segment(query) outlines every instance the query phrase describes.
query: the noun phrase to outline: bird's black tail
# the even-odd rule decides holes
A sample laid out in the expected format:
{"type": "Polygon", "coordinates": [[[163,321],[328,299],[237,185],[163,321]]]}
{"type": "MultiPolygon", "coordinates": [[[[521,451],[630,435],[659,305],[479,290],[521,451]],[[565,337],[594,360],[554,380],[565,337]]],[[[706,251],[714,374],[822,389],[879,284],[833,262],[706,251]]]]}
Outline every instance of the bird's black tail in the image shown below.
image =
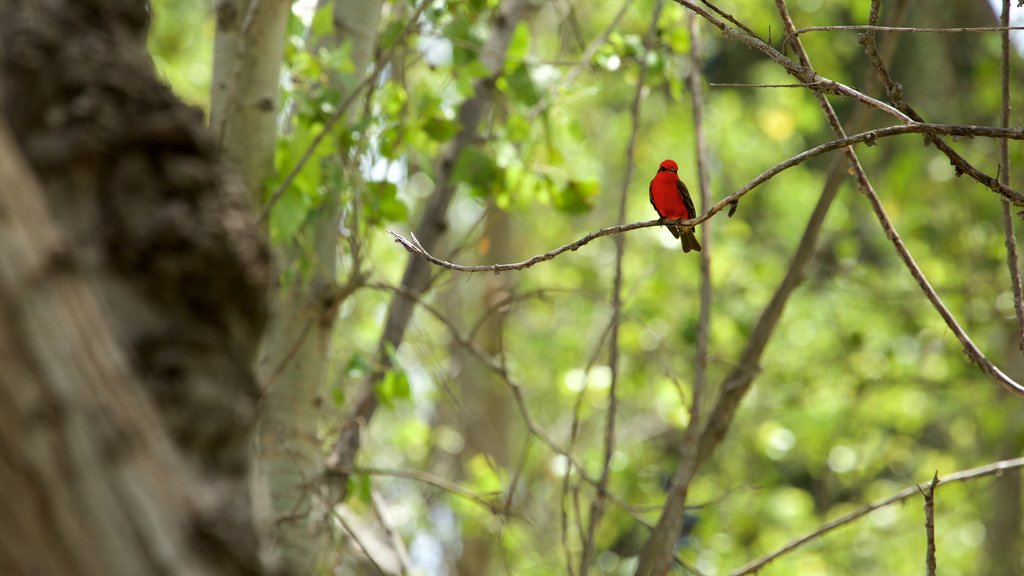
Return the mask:
{"type": "Polygon", "coordinates": [[[691,231],[681,234],[681,240],[682,250],[686,253],[693,251],[700,252],[702,251],[702,247],[696,238],[694,233],[691,229],[691,231]]]}

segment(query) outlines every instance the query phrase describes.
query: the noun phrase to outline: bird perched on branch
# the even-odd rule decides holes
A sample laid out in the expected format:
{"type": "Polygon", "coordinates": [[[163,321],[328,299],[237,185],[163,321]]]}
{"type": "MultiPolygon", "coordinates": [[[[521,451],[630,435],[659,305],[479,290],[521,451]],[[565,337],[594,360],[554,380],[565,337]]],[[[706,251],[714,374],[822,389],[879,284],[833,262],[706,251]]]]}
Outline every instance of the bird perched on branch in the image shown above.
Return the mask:
{"type": "MultiPolygon", "coordinates": [[[[685,185],[678,177],[678,165],[674,160],[666,159],[660,165],[658,171],[649,186],[649,199],[662,220],[684,220],[694,218],[696,214],[693,202],[685,185]]],[[[692,230],[684,232],[683,226],[676,224],[667,224],[668,228],[674,237],[681,239],[682,248],[684,252],[701,251],[701,247],[692,230]]]]}

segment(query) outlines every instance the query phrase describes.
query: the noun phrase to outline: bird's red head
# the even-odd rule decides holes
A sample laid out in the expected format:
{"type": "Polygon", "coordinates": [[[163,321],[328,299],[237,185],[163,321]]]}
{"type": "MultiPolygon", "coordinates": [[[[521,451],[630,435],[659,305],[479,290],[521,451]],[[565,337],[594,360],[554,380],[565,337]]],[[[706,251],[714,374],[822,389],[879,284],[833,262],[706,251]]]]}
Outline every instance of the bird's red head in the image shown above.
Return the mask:
{"type": "Polygon", "coordinates": [[[658,172],[669,171],[674,173],[678,173],[678,166],[676,162],[670,159],[666,159],[660,164],[658,172]]]}

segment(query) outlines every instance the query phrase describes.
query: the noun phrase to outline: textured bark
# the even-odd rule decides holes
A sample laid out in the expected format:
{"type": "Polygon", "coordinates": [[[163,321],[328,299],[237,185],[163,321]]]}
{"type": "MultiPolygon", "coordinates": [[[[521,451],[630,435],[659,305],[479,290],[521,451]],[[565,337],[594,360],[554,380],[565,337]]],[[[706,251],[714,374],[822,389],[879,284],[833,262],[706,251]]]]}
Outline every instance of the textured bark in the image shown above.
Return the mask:
{"type": "Polygon", "coordinates": [[[0,214],[0,365],[6,367],[0,384],[0,485],[5,493],[25,496],[7,500],[0,518],[0,572],[39,574],[255,574],[263,571],[250,516],[246,485],[249,432],[255,418],[256,386],[249,367],[265,318],[266,249],[253,226],[241,187],[221,170],[214,143],[203,130],[201,114],[184,106],[156,78],[143,43],[148,13],[144,4],[94,0],[0,1],[0,131],[11,135],[0,143],[0,181],[4,182],[0,214]]]}
{"type": "MultiPolygon", "coordinates": [[[[347,294],[341,294],[336,282],[338,237],[339,199],[342,191],[338,190],[326,199],[306,229],[313,239],[314,254],[304,256],[298,245],[288,243],[275,254],[282,269],[290,268],[300,259],[311,261],[309,275],[301,274],[289,285],[281,286],[273,300],[272,316],[259,365],[261,379],[267,386],[261,404],[258,467],[268,489],[265,514],[274,526],[274,538],[289,568],[296,573],[308,573],[324,553],[326,530],[326,509],[324,496],[318,493],[322,467],[322,451],[318,436],[319,410],[327,368],[327,355],[338,307],[347,294]]],[[[321,40],[325,44],[339,45],[351,41],[353,62],[357,70],[366,70],[370,63],[376,42],[382,4],[381,0],[334,0],[335,35],[321,40]]]]}

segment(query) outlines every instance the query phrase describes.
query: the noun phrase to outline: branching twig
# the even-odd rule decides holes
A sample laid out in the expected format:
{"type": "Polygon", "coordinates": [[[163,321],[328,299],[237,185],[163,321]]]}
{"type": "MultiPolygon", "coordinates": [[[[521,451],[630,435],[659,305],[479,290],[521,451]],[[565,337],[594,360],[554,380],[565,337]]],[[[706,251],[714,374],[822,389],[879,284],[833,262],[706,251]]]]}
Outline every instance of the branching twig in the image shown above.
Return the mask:
{"type": "MultiPolygon", "coordinates": [[[[581,480],[591,486],[597,487],[598,479],[591,476],[571,452],[559,445],[547,431],[537,423],[529,409],[522,392],[522,385],[513,379],[506,368],[471,341],[467,340],[453,323],[437,308],[421,300],[419,296],[398,287],[370,284],[371,288],[385,288],[416,301],[418,306],[432,316],[447,328],[453,340],[465,349],[485,367],[499,377],[512,394],[518,411],[529,433],[536,437],[554,453],[567,458],[567,472],[575,468],[581,480]]],[[[644,507],[635,506],[609,490],[606,494],[608,501],[629,515],[632,519],[648,529],[654,528],[643,516],[644,507]]],[[[375,469],[354,467],[349,469],[339,469],[331,471],[340,474],[361,473],[372,474],[375,469]]],[[[702,574],[698,570],[682,561],[678,556],[673,556],[674,561],[691,573],[702,574]]],[[[417,473],[412,479],[426,480],[421,474],[417,473]]],[[[578,506],[575,515],[580,518],[578,506]]],[[[381,470],[382,473],[394,472],[381,470]]],[[[501,510],[495,505],[496,512],[501,510]]]]}
{"type": "MultiPolygon", "coordinates": [[[[976,346],[945,305],[909,252],[896,230],[855,154],[851,148],[848,154],[851,166],[862,190],[867,197],[883,230],[893,245],[898,255],[935,309],[960,342],[969,358],[978,365],[983,372],[1010,392],[1024,397],[1024,387],[1009,377],[987,359],[980,349],[976,346]]],[[[894,98],[909,113],[920,119],[913,110],[903,101],[891,79],[885,71],[884,63],[872,56],[872,60],[894,98]]],[[[784,0],[775,0],[789,31],[795,30],[785,8],[784,0]]],[[[932,141],[952,159],[956,153],[950,149],[946,151],[943,147],[949,148],[937,137],[932,141]]],[[[872,0],[872,11],[877,13],[881,0],[872,0]]],[[[864,43],[869,48],[873,43],[870,32],[864,43]]],[[[799,47],[799,39],[794,42],[799,47]]]]}
{"type": "MultiPolygon", "coordinates": [[[[681,221],[685,231],[691,230],[716,214],[777,174],[825,153],[860,143],[873,144],[879,139],[905,134],[923,134],[1007,138],[1024,141],[1024,129],[1009,129],[981,126],[916,123],[907,125],[893,126],[865,132],[825,143],[794,156],[770,168],[749,182],[736,192],[719,201],[697,218],[681,221]]],[[[617,226],[606,227],[590,233],[575,241],[545,253],[534,256],[521,262],[483,265],[461,265],[438,258],[425,251],[414,235],[408,239],[392,231],[387,231],[393,239],[411,253],[419,256],[438,266],[457,272],[491,272],[495,273],[524,270],[537,264],[551,260],[565,252],[574,251],[598,238],[665,224],[659,220],[649,220],[617,226]]],[[[1011,191],[1013,204],[1024,207],[1024,195],[1011,191]]]]}
{"type": "MultiPolygon", "coordinates": [[[[865,52],[882,81],[887,95],[898,109],[917,122],[926,121],[905,100],[902,87],[891,78],[887,67],[878,54],[875,38],[875,32],[869,30],[857,38],[864,48],[865,52]]],[[[965,174],[1011,201],[1020,195],[998,179],[982,172],[968,162],[943,140],[933,135],[925,135],[925,144],[932,144],[950,160],[951,164],[955,167],[957,176],[965,174]]],[[[876,19],[881,7],[880,0],[872,0],[871,11],[872,17],[876,19]]],[[[1015,204],[1020,205],[1016,200],[1015,204]]]]}
{"type": "MultiPolygon", "coordinates": [[[[846,525],[874,511],[905,500],[918,493],[919,489],[916,483],[886,498],[877,501],[829,522],[810,533],[785,545],[773,552],[755,560],[732,572],[732,576],[737,576],[756,573],[763,569],[770,562],[797,549],[810,542],[815,540],[836,529],[846,525]]],[[[979,467],[957,472],[937,479],[939,487],[953,483],[962,482],[993,475],[998,475],[1005,471],[1024,467],[1024,457],[1000,461],[979,467]]]]}
{"type": "MultiPolygon", "coordinates": [[[[674,0],[679,4],[699,14],[721,30],[726,37],[736,39],[750,47],[759,50],[772,60],[786,69],[788,73],[804,83],[811,84],[816,93],[846,96],[887,113],[906,123],[923,122],[920,118],[907,113],[903,110],[870,97],[848,86],[824,78],[808,67],[795,63],[780,52],[759,39],[732,28],[689,0],[674,0]]],[[[957,168],[957,175],[965,174],[994,191],[1020,205],[1021,194],[1017,193],[994,178],[976,169],[953,151],[939,139],[935,145],[948,156],[957,168]]]]}
{"type": "MultiPolygon", "coordinates": [[[[587,531],[585,535],[580,563],[580,576],[587,576],[593,558],[597,527],[603,514],[610,475],[612,458],[615,446],[615,428],[618,405],[617,391],[619,378],[619,334],[622,303],[621,297],[625,248],[625,235],[616,235],[615,273],[612,291],[612,312],[609,342],[609,365],[611,377],[604,441],[604,451],[601,473],[591,505],[587,531]]],[[[641,123],[641,105],[647,71],[646,56],[657,27],[658,20],[665,0],[658,0],[644,42],[645,46],[644,57],[639,59],[639,72],[631,108],[632,126],[626,149],[626,166],[623,178],[618,210],[618,223],[621,227],[625,222],[627,201],[633,172],[635,167],[635,147],[641,123]]]]}
{"type": "Polygon", "coordinates": [[[690,0],[673,0],[678,4],[700,15],[717,28],[728,38],[735,39],[761,52],[786,69],[788,73],[804,83],[812,84],[816,93],[845,96],[882,111],[905,123],[913,123],[912,119],[891,105],[880,101],[844,84],[825,78],[806,66],[796,63],[774,48],[755,36],[732,27],[717,18],[690,0]]]}
{"type": "MultiPolygon", "coordinates": [[[[1009,202],[1004,199],[1001,201],[1007,262],[1017,321],[1017,336],[1019,349],[1024,353],[1024,291],[1021,278],[1012,212],[1009,202]]],[[[1010,73],[1011,69],[1010,52],[1010,39],[1008,30],[1010,13],[1010,0],[1003,0],[1000,21],[1003,31],[1001,35],[1001,92],[1002,104],[1000,125],[1008,128],[1010,117],[1010,73]]],[[[1010,164],[1007,139],[1001,139],[1000,144],[1000,161],[999,180],[1005,185],[1009,185],[1011,168],[1010,164]]]]}

